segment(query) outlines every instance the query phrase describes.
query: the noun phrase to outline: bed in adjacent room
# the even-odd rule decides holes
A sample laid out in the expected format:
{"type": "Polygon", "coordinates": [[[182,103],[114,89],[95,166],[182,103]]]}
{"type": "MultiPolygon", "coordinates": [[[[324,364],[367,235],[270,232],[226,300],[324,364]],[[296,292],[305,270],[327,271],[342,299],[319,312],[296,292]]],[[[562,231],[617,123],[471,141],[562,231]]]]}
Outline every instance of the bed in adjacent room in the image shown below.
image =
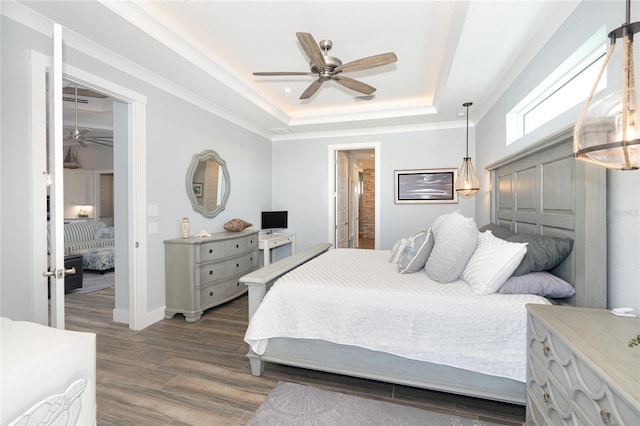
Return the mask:
{"type": "Polygon", "coordinates": [[[249,287],[250,322],[245,338],[251,349],[249,353],[253,375],[261,375],[265,361],[522,404],[525,400],[526,362],[526,303],[553,304],[559,296],[562,303],[601,308],[606,304],[606,267],[605,208],[605,176],[603,170],[574,160],[569,132],[565,133],[489,167],[492,174],[492,224],[479,229],[475,221],[456,212],[442,216],[412,236],[399,241],[394,250],[329,249],[329,244],[319,244],[242,278],[249,287]]]}

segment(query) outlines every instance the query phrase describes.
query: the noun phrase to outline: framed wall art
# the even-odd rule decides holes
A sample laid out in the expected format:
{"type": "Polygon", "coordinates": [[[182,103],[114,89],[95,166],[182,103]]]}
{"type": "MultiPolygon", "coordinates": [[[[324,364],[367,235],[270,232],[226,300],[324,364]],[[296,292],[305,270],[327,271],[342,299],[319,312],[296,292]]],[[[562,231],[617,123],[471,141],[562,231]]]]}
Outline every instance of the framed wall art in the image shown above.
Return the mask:
{"type": "Polygon", "coordinates": [[[457,194],[455,190],[455,183],[457,176],[457,168],[446,168],[442,169],[395,170],[395,204],[442,203],[457,203],[457,194]]]}

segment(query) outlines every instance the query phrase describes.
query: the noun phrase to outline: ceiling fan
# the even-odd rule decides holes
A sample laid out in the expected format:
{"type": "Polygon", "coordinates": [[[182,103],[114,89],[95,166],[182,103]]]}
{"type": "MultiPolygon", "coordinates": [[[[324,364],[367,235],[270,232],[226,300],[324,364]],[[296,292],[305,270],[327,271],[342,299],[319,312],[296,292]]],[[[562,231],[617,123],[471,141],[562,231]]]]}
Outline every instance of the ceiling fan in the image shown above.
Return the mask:
{"type": "Polygon", "coordinates": [[[88,142],[109,147],[113,147],[113,137],[89,137],[85,136],[91,129],[85,129],[79,130],[78,125],[78,90],[77,85],[74,89],[75,122],[75,127],[63,140],[74,140],[83,147],[86,147],[88,142]]]}
{"type": "Polygon", "coordinates": [[[345,87],[369,96],[377,89],[357,80],[342,75],[342,73],[360,71],[393,63],[397,61],[396,53],[390,52],[376,55],[349,62],[343,65],[340,59],[327,55],[333,44],[331,40],[322,40],[318,44],[310,33],[297,32],[296,35],[304,51],[310,60],[311,72],[254,72],[253,75],[258,76],[318,76],[316,80],[301,94],[300,99],[308,99],[316,93],[324,82],[332,80],[345,87]]]}

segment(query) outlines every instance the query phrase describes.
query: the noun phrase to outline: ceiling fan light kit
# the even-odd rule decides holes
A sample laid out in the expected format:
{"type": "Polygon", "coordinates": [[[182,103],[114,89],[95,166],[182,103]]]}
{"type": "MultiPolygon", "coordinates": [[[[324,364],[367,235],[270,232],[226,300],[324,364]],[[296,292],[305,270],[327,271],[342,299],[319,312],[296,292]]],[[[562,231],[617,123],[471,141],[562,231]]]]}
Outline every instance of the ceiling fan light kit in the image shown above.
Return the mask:
{"type": "Polygon", "coordinates": [[[477,176],[468,153],[469,137],[469,108],[472,104],[471,102],[467,102],[462,105],[466,108],[466,155],[463,159],[463,162],[459,170],[455,186],[458,193],[466,197],[474,196],[479,190],[479,180],[477,176]]]}
{"type": "Polygon", "coordinates": [[[83,147],[87,147],[86,142],[90,142],[96,144],[106,146],[112,148],[113,146],[112,142],[112,138],[94,137],[84,137],[90,130],[86,129],[79,130],[78,125],[78,88],[76,85],[74,88],[74,97],[75,119],[75,128],[70,132],[68,136],[63,139],[68,140],[72,140],[76,141],[79,145],[83,147]]]}
{"type": "Polygon", "coordinates": [[[357,80],[341,75],[342,73],[360,71],[393,63],[397,61],[396,53],[390,52],[356,60],[343,65],[341,60],[327,54],[333,45],[332,40],[321,40],[318,44],[311,34],[299,32],[296,35],[301,46],[310,61],[310,72],[253,72],[254,76],[317,76],[316,80],[309,85],[299,98],[303,100],[311,98],[320,88],[324,82],[332,80],[346,88],[366,95],[370,95],[375,92],[376,88],[357,80]]]}
{"type": "Polygon", "coordinates": [[[630,0],[626,1],[626,23],[609,33],[610,46],[599,74],[574,128],[574,155],[579,159],[612,169],[625,170],[635,170],[640,168],[640,124],[638,120],[633,53],[633,34],[640,32],[640,22],[630,23],[630,0]],[[622,90],[616,91],[591,104],[596,88],[615,49],[616,41],[619,37],[623,40],[622,53],[622,90]]]}

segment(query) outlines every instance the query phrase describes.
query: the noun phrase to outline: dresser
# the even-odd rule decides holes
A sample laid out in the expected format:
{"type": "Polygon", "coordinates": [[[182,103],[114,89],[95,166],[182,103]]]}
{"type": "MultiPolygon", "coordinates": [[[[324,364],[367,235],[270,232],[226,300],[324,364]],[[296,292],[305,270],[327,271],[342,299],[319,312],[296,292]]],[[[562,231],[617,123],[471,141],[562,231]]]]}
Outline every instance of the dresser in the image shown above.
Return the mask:
{"type": "Polygon", "coordinates": [[[528,304],[527,393],[527,425],[554,425],[575,424],[640,425],[640,347],[628,347],[629,341],[640,333],[640,318],[615,317],[610,311],[566,306],[538,305],[528,304]]]}
{"type": "Polygon", "coordinates": [[[195,237],[165,240],[166,307],[165,318],[170,320],[177,313],[183,314],[187,322],[196,322],[205,310],[230,300],[246,292],[246,287],[238,280],[242,276],[258,268],[258,231],[244,231],[242,232],[227,232],[217,233],[205,238],[195,237]]]}

